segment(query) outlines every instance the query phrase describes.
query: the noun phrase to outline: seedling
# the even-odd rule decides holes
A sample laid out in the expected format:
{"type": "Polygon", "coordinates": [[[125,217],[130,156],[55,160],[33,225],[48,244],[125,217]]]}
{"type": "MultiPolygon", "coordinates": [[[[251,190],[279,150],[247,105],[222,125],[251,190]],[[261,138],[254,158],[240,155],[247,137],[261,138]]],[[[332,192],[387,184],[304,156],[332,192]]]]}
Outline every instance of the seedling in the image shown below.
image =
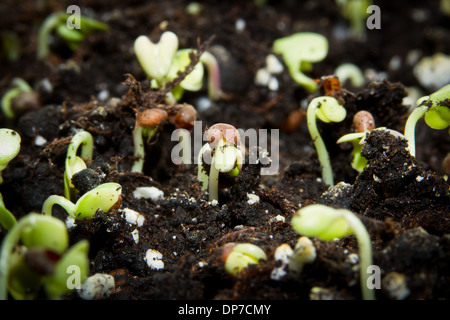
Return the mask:
{"type": "Polygon", "coordinates": [[[344,120],[346,116],[346,109],[333,97],[318,97],[313,99],[310,103],[307,110],[307,123],[310,134],[315,146],[320,164],[322,168],[322,179],[324,183],[330,186],[334,185],[334,179],[331,165],[328,153],[324,142],[319,133],[316,122],[316,117],[327,123],[332,122],[340,122],[344,120]]]}
{"type": "MultiPolygon", "coordinates": [[[[173,80],[177,77],[179,72],[184,72],[191,62],[190,53],[196,53],[196,50],[184,49],[178,50],[178,38],[174,32],[166,31],[161,36],[159,42],[155,44],[146,36],[141,35],[135,41],[134,46],[134,50],[139,62],[147,76],[151,79],[153,88],[164,89],[167,83],[173,80]]],[[[207,52],[203,52],[199,59],[201,63],[197,63],[185,78],[166,95],[166,102],[173,105],[182,97],[184,90],[193,91],[198,91],[202,88],[204,72],[203,63],[208,69],[209,74],[208,87],[208,91],[210,99],[215,99],[219,98],[220,92],[220,71],[217,61],[214,56],[207,52]]]]}
{"type": "Polygon", "coordinates": [[[58,195],[52,195],[47,198],[43,205],[42,210],[43,214],[51,216],[53,205],[57,204],[64,208],[69,215],[74,219],[78,219],[91,218],[99,210],[104,212],[108,212],[113,208],[117,207],[121,202],[121,194],[122,188],[120,184],[110,182],[102,184],[82,195],[75,204],[66,198],[58,195]]]}
{"type": "Polygon", "coordinates": [[[360,255],[360,281],[363,299],[368,300],[375,300],[374,291],[367,286],[367,281],[369,277],[367,269],[372,263],[372,248],[370,236],[361,220],[353,213],[346,209],[336,209],[320,204],[314,204],[303,208],[299,209],[292,219],[291,223],[295,231],[302,235],[310,237],[316,237],[324,241],[331,241],[337,238],[342,238],[352,234],[356,234],[360,255]]]}
{"type": "Polygon", "coordinates": [[[9,62],[15,62],[19,60],[20,56],[20,42],[17,33],[10,31],[2,31],[0,34],[0,57],[5,58],[9,62]]]}
{"type": "Polygon", "coordinates": [[[349,20],[352,33],[354,37],[360,38],[365,35],[367,14],[367,9],[372,3],[372,1],[366,0],[336,0],[336,2],[341,11],[342,16],[348,20],[349,20]]]}
{"type": "Polygon", "coordinates": [[[5,206],[2,195],[0,192],[0,225],[6,230],[10,230],[17,222],[16,218],[15,217],[5,206]]]}
{"type": "Polygon", "coordinates": [[[163,109],[155,108],[150,108],[152,109],[147,109],[141,112],[138,111],[136,117],[135,127],[133,131],[134,153],[135,159],[131,169],[132,172],[137,172],[142,173],[144,164],[145,156],[145,151],[144,136],[149,143],[154,136],[158,133],[161,127],[166,123],[168,116],[167,112],[163,109]]]}
{"type": "Polygon", "coordinates": [[[64,193],[66,198],[70,200],[74,197],[77,192],[71,180],[72,180],[73,175],[87,168],[85,160],[92,160],[93,152],[93,137],[89,132],[82,130],[77,133],[72,137],[71,142],[68,148],[65,162],[64,183],[64,193]],[[80,152],[81,157],[77,155],[79,147],[81,149],[80,152]]]}
{"type": "Polygon", "coordinates": [[[26,81],[21,78],[14,78],[12,81],[12,86],[3,96],[1,102],[1,107],[3,112],[7,118],[12,119],[16,119],[16,114],[12,107],[12,101],[20,95],[24,93],[32,93],[33,90],[26,81]]]}
{"type": "Polygon", "coordinates": [[[287,270],[294,273],[300,274],[306,264],[309,264],[314,262],[316,258],[316,249],[311,241],[308,237],[304,236],[299,238],[295,246],[294,251],[289,244],[285,243],[276,248],[274,254],[274,258],[277,263],[271,274],[271,279],[275,280],[279,280],[287,274],[287,270]]]}
{"type": "Polygon", "coordinates": [[[207,143],[201,148],[198,157],[198,178],[202,184],[202,190],[208,190],[209,194],[209,201],[218,200],[219,178],[219,173],[224,173],[234,177],[238,175],[242,167],[243,157],[239,148],[240,138],[239,132],[231,125],[223,123],[218,123],[209,128],[206,134],[207,143]],[[210,164],[209,174],[206,173],[204,163],[210,164]]]}
{"type": "Polygon", "coordinates": [[[178,140],[180,141],[182,152],[181,163],[186,164],[191,164],[191,145],[190,130],[192,129],[197,118],[197,112],[195,108],[191,105],[187,104],[182,104],[174,106],[170,113],[169,118],[169,122],[173,124],[177,129],[175,132],[178,134],[178,140]]]}
{"type": "Polygon", "coordinates": [[[71,50],[75,51],[88,35],[98,30],[101,31],[105,31],[109,29],[109,26],[94,19],[86,17],[80,16],[80,24],[79,29],[75,28],[69,29],[67,25],[67,20],[69,19],[70,15],[63,12],[55,12],[48,16],[43,22],[38,31],[38,39],[37,58],[41,60],[46,59],[50,52],[49,45],[49,36],[55,31],[63,39],[64,39],[67,45],[71,50]]]}
{"type": "Polygon", "coordinates": [[[317,90],[318,86],[316,82],[303,73],[312,71],[312,63],[321,61],[325,58],[328,52],[328,43],[327,38],[320,34],[309,32],[304,33],[297,33],[290,36],[278,39],[273,44],[273,51],[276,53],[281,54],[293,80],[309,91],[313,92],[317,90]]]}
{"type": "MultiPolygon", "coordinates": [[[[0,131],[0,184],[3,183],[3,179],[1,173],[6,167],[11,160],[16,157],[20,150],[21,136],[15,131],[10,129],[6,129],[2,128],[0,131]]],[[[1,193],[0,194],[0,225],[8,231],[16,222],[14,215],[5,207],[1,193]]]]}
{"type": "MultiPolygon", "coordinates": [[[[354,169],[360,172],[366,167],[367,163],[367,159],[361,155],[362,148],[365,142],[366,135],[372,130],[375,129],[375,122],[372,115],[367,111],[362,110],[356,113],[354,117],[353,122],[354,133],[347,134],[341,137],[337,142],[338,143],[351,142],[353,145],[353,149],[352,153],[353,159],[351,164],[354,169]]],[[[379,129],[385,129],[383,128],[376,128],[379,129]]]]}
{"type": "Polygon", "coordinates": [[[353,145],[353,149],[352,153],[353,157],[352,162],[352,167],[360,173],[367,165],[367,159],[362,156],[361,152],[367,136],[372,130],[384,130],[393,135],[397,137],[405,138],[401,133],[395,130],[384,127],[379,127],[375,128],[375,123],[372,115],[368,112],[363,110],[356,113],[354,117],[353,122],[354,133],[347,134],[338,139],[336,143],[340,143],[351,142],[353,145]]]}
{"type": "Polygon", "coordinates": [[[363,73],[360,68],[356,65],[351,63],[343,63],[337,67],[335,71],[335,75],[338,77],[342,84],[345,84],[347,80],[349,80],[352,86],[355,87],[362,87],[365,83],[365,81],[363,73]]]}
{"type": "Polygon", "coordinates": [[[412,156],[415,156],[415,128],[418,120],[424,116],[426,124],[434,129],[446,129],[450,124],[450,84],[427,96],[425,96],[417,100],[418,107],[411,113],[406,122],[404,135],[408,142],[408,147],[412,156]]]}
{"type": "Polygon", "coordinates": [[[316,258],[316,249],[312,241],[308,237],[304,236],[298,239],[294,248],[292,255],[289,260],[289,270],[297,273],[301,273],[305,265],[314,262],[316,258]]]}
{"type": "Polygon", "coordinates": [[[88,257],[89,243],[85,240],[80,241],[68,250],[69,238],[65,224],[59,219],[34,213],[30,213],[17,222],[6,235],[2,243],[0,254],[0,300],[6,300],[9,292],[14,299],[27,300],[36,298],[42,286],[50,299],[58,299],[64,294],[70,291],[67,285],[70,273],[66,273],[70,265],[79,267],[80,282],[85,280],[89,272],[89,262],[88,257]]]}
{"type": "Polygon", "coordinates": [[[245,268],[251,265],[259,265],[261,260],[267,260],[267,257],[264,251],[259,247],[253,244],[249,243],[228,243],[222,247],[222,253],[221,257],[225,262],[225,270],[229,275],[235,276],[245,268]]]}
{"type": "Polygon", "coordinates": [[[1,175],[1,171],[3,171],[11,160],[16,157],[20,150],[21,137],[16,131],[9,129],[0,129],[0,184],[4,181],[1,175]]]}

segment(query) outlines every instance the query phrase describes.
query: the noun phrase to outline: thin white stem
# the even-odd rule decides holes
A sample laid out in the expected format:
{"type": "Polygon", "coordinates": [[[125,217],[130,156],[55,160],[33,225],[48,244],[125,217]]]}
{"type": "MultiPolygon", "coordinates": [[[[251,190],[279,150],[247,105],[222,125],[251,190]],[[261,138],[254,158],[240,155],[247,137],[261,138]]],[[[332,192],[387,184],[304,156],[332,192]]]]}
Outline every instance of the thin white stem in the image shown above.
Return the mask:
{"type": "Polygon", "coordinates": [[[372,246],[370,236],[367,230],[364,225],[361,221],[357,216],[350,212],[344,212],[343,214],[356,236],[358,244],[359,250],[359,261],[360,273],[360,283],[362,292],[362,296],[364,300],[375,300],[375,294],[373,289],[369,289],[367,281],[368,281],[369,276],[367,272],[367,268],[372,264],[372,246]]]}
{"type": "Polygon", "coordinates": [[[213,55],[208,52],[204,52],[200,57],[200,61],[207,67],[208,71],[208,95],[210,99],[215,100],[219,98],[221,93],[221,87],[220,68],[218,63],[216,59],[213,55]]]}
{"type": "Polygon", "coordinates": [[[132,172],[137,172],[141,173],[143,172],[143,168],[145,156],[145,150],[142,131],[143,131],[143,129],[140,125],[139,127],[135,128],[133,132],[134,152],[135,161],[134,162],[131,169],[132,172]]]}
{"type": "Polygon", "coordinates": [[[424,105],[419,107],[418,107],[411,113],[406,122],[405,127],[404,135],[407,140],[408,144],[408,147],[411,155],[415,157],[416,154],[415,149],[415,128],[418,121],[421,117],[423,117],[429,108],[429,107],[424,105]]]}
{"type": "Polygon", "coordinates": [[[177,104],[177,101],[174,96],[173,93],[169,91],[166,95],[165,100],[168,105],[173,105],[177,104]]]}
{"type": "Polygon", "coordinates": [[[40,27],[38,33],[38,37],[37,58],[40,60],[46,59],[50,51],[48,42],[50,34],[62,20],[66,14],[58,13],[53,13],[46,18],[40,27]]]}
{"type": "Polygon", "coordinates": [[[219,171],[216,169],[215,164],[215,160],[213,156],[211,163],[209,177],[209,201],[216,200],[218,200],[218,191],[219,175],[219,171]]]}
{"type": "Polygon", "coordinates": [[[71,217],[75,219],[75,204],[73,203],[69,200],[64,197],[56,195],[50,195],[46,200],[43,205],[42,210],[43,215],[47,215],[51,216],[52,214],[52,209],[54,204],[57,204],[64,208],[71,217]]]}
{"type": "Polygon", "coordinates": [[[93,155],[93,137],[89,132],[85,131],[81,131],[74,135],[69,146],[67,153],[67,157],[69,161],[69,165],[73,165],[76,159],[78,148],[81,148],[80,154],[82,158],[88,159],[92,159],[93,155]]]}
{"type": "Polygon", "coordinates": [[[211,162],[210,168],[209,179],[209,201],[216,200],[220,199],[219,198],[218,194],[219,186],[219,176],[220,172],[216,166],[217,157],[216,156],[217,153],[222,151],[222,150],[226,144],[226,143],[224,139],[220,139],[215,148],[211,162]]]}

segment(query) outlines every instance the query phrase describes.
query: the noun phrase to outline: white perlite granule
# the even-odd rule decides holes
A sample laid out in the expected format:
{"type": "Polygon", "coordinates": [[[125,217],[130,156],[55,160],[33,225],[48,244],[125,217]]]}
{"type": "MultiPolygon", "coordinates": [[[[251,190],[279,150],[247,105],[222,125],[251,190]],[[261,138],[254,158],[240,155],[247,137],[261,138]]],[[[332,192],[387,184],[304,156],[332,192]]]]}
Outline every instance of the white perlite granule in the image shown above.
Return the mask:
{"type": "Polygon", "coordinates": [[[131,234],[133,238],[133,239],[137,245],[139,242],[139,232],[136,228],[135,230],[133,230],[131,234]]]}
{"type": "Polygon", "coordinates": [[[137,187],[133,192],[133,197],[139,199],[143,198],[146,199],[150,199],[155,202],[164,199],[164,192],[159,189],[155,187],[137,187]]]}
{"type": "Polygon", "coordinates": [[[439,89],[450,82],[450,56],[446,55],[442,53],[438,52],[432,56],[427,57],[423,57],[413,68],[413,72],[419,83],[430,91],[434,91],[439,89]]]}
{"type": "Polygon", "coordinates": [[[149,267],[153,270],[160,270],[164,268],[164,263],[162,260],[162,255],[159,251],[151,249],[147,249],[144,259],[149,267]]]}
{"type": "Polygon", "coordinates": [[[108,274],[98,273],[93,275],[86,279],[86,280],[78,291],[78,295],[85,300],[98,300],[106,298],[110,296],[114,292],[115,288],[115,281],[114,277],[108,274]]]}
{"type": "Polygon", "coordinates": [[[136,225],[139,227],[143,227],[142,226],[145,221],[145,217],[140,213],[134,210],[127,208],[125,208],[122,210],[125,215],[125,218],[127,222],[131,224],[136,225]]]}
{"type": "Polygon", "coordinates": [[[252,205],[259,202],[260,199],[258,195],[247,193],[248,201],[246,202],[250,205],[252,205]]]}

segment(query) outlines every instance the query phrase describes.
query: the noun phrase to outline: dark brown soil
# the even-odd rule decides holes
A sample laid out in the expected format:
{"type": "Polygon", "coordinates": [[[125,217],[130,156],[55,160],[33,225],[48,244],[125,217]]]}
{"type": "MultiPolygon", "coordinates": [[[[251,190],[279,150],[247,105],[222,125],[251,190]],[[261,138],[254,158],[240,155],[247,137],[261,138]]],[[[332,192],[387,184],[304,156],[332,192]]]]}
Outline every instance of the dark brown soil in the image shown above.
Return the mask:
{"type": "MultiPolygon", "coordinates": [[[[25,113],[14,121],[8,121],[1,113],[0,126],[17,130],[22,138],[21,151],[3,172],[4,182],[0,187],[6,206],[18,219],[31,212],[39,212],[45,199],[52,194],[63,195],[64,162],[70,138],[78,128],[87,130],[95,137],[94,160],[90,167],[107,173],[99,182],[114,181],[123,186],[122,207],[108,213],[98,212],[92,219],[78,220],[76,227],[69,230],[72,244],[84,238],[90,241],[91,273],[110,273],[116,278],[116,290],[108,299],[123,300],[161,300],[266,299],[277,300],[310,299],[313,287],[326,288],[320,298],[361,300],[358,271],[348,256],[359,251],[354,236],[330,242],[312,239],[317,251],[316,261],[306,266],[301,275],[289,274],[277,281],[271,279],[272,270],[280,264],[272,256],[279,245],[286,243],[293,247],[299,237],[290,224],[291,217],[299,208],[315,203],[350,209],[362,219],[372,238],[374,264],[380,267],[382,280],[393,271],[404,275],[409,293],[405,299],[450,299],[450,194],[442,161],[450,150],[449,130],[432,130],[421,121],[417,128],[417,157],[410,156],[405,140],[381,131],[371,133],[362,151],[370,163],[361,174],[351,168],[351,146],[335,144],[336,139],[352,131],[352,117],[358,110],[368,110],[374,115],[376,126],[403,131],[410,107],[402,102],[410,86],[421,87],[406,62],[397,70],[388,68],[392,57],[399,56],[404,61],[410,49],[420,49],[425,57],[437,52],[450,53],[450,19],[440,12],[438,2],[408,1],[372,1],[382,9],[381,30],[368,30],[366,39],[336,38],[335,26],[347,27],[348,23],[340,14],[334,1],[270,1],[266,7],[256,7],[252,1],[227,2],[205,1],[201,16],[187,15],[184,10],[189,1],[174,0],[143,3],[139,1],[78,1],[84,13],[109,24],[110,31],[94,33],[85,40],[76,52],[72,52],[61,43],[53,43],[48,61],[37,61],[36,56],[36,30],[46,16],[73,3],[5,0],[0,5],[0,29],[16,32],[20,39],[21,55],[17,62],[1,61],[0,94],[8,90],[12,77],[23,77],[39,94],[39,108],[25,113]],[[198,115],[205,127],[223,121],[243,129],[280,129],[280,172],[273,176],[260,176],[260,165],[247,164],[231,186],[220,191],[219,205],[212,204],[198,182],[196,166],[177,166],[171,162],[170,153],[175,143],[171,141],[172,125],[166,124],[155,143],[146,146],[147,157],[143,174],[130,173],[133,156],[132,132],[135,122],[135,106],[147,108],[157,103],[157,94],[148,88],[148,82],[132,50],[134,39],[144,33],[156,41],[162,31],[164,20],[168,29],[178,34],[181,48],[196,47],[213,37],[207,49],[217,53],[221,47],[227,54],[220,57],[224,96],[198,115]],[[336,184],[330,191],[321,180],[320,168],[303,114],[292,126],[285,124],[292,112],[299,110],[301,101],[307,101],[318,94],[310,94],[294,83],[286,70],[278,77],[279,91],[271,91],[253,83],[254,73],[262,67],[275,39],[302,31],[314,31],[328,37],[330,49],[326,59],[314,65],[310,75],[315,78],[332,74],[340,63],[353,62],[363,70],[370,68],[387,74],[384,80],[370,82],[358,90],[345,83],[337,95],[345,104],[348,117],[340,124],[318,124],[331,157],[336,184]],[[250,242],[261,247],[268,254],[268,261],[248,268],[234,278],[226,275],[220,255],[221,246],[230,242],[250,242]],[[144,214],[146,221],[139,229],[139,243],[134,242],[131,232],[137,227],[126,222],[122,212],[126,207],[144,214]],[[138,186],[155,186],[164,192],[164,200],[135,199],[132,193],[138,186]],[[151,270],[143,258],[148,248],[157,250],[163,254],[164,270],[151,270]],[[238,19],[245,19],[246,29],[239,33],[234,25],[238,19]],[[429,15],[419,22],[411,18],[421,9],[429,15]],[[254,205],[248,202],[247,193],[255,193],[261,200],[254,205]],[[34,144],[37,136],[43,136],[48,142],[41,146],[34,144]],[[109,99],[100,101],[98,93],[108,89],[109,99]],[[132,74],[137,84],[131,85],[126,74],[132,74]],[[51,82],[52,90],[46,89],[43,80],[51,82]],[[131,89],[141,85],[141,94],[131,89]]],[[[183,101],[195,106],[206,91],[184,94],[183,101]]],[[[396,299],[383,285],[375,294],[379,300],[396,299]]],[[[67,214],[55,206],[54,215],[64,220],[67,214]]],[[[80,299],[74,292],[66,299],[80,299]]]]}

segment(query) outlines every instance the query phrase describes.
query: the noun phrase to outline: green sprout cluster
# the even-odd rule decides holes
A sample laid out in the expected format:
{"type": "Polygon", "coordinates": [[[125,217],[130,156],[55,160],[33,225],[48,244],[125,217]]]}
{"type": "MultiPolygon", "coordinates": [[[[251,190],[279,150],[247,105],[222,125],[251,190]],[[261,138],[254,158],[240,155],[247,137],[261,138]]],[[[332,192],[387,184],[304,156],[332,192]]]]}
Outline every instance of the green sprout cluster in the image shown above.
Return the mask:
{"type": "Polygon", "coordinates": [[[370,236],[361,220],[353,213],[346,209],[337,209],[319,204],[314,204],[303,208],[299,209],[292,219],[291,223],[295,231],[302,235],[310,237],[316,237],[324,241],[331,241],[337,238],[342,238],[355,233],[357,240],[360,254],[360,280],[363,299],[368,300],[375,300],[374,291],[367,286],[368,278],[367,269],[372,263],[372,248],[370,236]]]}
{"type": "Polygon", "coordinates": [[[273,51],[276,53],[281,55],[286,65],[293,80],[302,86],[307,90],[312,92],[318,89],[317,83],[312,79],[305,75],[305,72],[310,72],[312,69],[312,63],[322,61],[326,56],[328,52],[328,41],[326,37],[320,34],[309,32],[305,32],[299,33],[275,40],[273,44],[273,51]]]}
{"type": "Polygon", "coordinates": [[[45,19],[39,29],[38,34],[38,39],[37,58],[41,60],[46,59],[48,56],[50,51],[49,46],[49,38],[52,32],[56,32],[66,43],[71,50],[75,51],[88,35],[98,30],[101,31],[105,31],[109,29],[109,26],[94,19],[81,16],[79,20],[80,24],[79,29],[75,28],[71,29],[67,26],[67,22],[71,17],[71,15],[63,12],[54,12],[45,19]]]}
{"type": "MultiPolygon", "coordinates": [[[[196,50],[186,49],[178,49],[179,42],[176,34],[170,31],[166,31],[161,36],[159,42],[155,44],[146,36],[142,35],[137,38],[134,43],[134,50],[140,64],[146,74],[150,80],[153,88],[164,89],[166,84],[178,77],[178,73],[185,71],[191,62],[191,53],[195,54],[196,50]]],[[[173,105],[181,98],[185,90],[192,91],[199,91],[203,85],[204,71],[203,64],[207,67],[209,75],[208,86],[208,96],[213,100],[218,99],[221,93],[220,84],[220,72],[218,63],[213,55],[206,51],[201,54],[199,59],[201,63],[197,63],[185,78],[167,94],[166,99],[167,103],[173,105]]]]}
{"type": "Polygon", "coordinates": [[[70,267],[77,266],[77,275],[81,283],[86,279],[89,272],[89,260],[88,256],[89,244],[87,240],[82,240],[69,248],[69,236],[65,225],[60,219],[35,213],[30,213],[22,218],[9,230],[2,243],[0,251],[0,300],[6,300],[9,292],[15,300],[27,300],[36,299],[42,287],[49,299],[59,299],[71,290],[69,285],[71,274],[67,272],[70,267]]]}

